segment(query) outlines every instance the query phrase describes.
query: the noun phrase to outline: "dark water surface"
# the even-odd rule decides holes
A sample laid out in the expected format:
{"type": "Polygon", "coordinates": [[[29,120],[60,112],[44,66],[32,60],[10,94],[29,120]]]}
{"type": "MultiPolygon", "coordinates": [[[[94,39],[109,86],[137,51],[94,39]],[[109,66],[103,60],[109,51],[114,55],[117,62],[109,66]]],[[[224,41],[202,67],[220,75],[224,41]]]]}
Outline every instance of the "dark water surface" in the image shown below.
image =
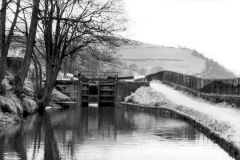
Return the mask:
{"type": "Polygon", "coordinates": [[[165,160],[228,160],[232,159],[229,155],[216,144],[185,122],[177,119],[170,118],[159,113],[149,113],[133,110],[129,110],[118,108],[76,108],[67,110],[50,111],[42,116],[38,115],[34,115],[28,118],[26,123],[12,127],[8,130],[0,131],[0,159],[20,159],[24,160],[29,159],[44,159],[48,160],[57,159],[64,159],[103,160],[107,159],[111,160],[115,159],[128,160],[148,160],[152,159],[165,160]]]}

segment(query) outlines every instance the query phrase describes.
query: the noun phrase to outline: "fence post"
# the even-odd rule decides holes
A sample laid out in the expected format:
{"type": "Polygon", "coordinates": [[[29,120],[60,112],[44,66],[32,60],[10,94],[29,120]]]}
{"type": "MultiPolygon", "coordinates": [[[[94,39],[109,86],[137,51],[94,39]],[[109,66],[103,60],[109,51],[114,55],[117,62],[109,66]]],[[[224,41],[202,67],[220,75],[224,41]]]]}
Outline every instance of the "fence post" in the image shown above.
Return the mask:
{"type": "Polygon", "coordinates": [[[172,71],[171,74],[171,82],[174,82],[174,75],[172,71]]]}
{"type": "Polygon", "coordinates": [[[196,77],[196,91],[198,91],[199,85],[198,81],[198,77],[196,77]]]}
{"type": "Polygon", "coordinates": [[[177,73],[173,72],[173,83],[176,83],[176,74],[177,73]]]}
{"type": "Polygon", "coordinates": [[[214,79],[211,83],[213,84],[213,87],[212,92],[214,96],[215,94],[215,81],[214,79]]]}
{"type": "Polygon", "coordinates": [[[180,86],[179,77],[179,73],[177,73],[177,81],[179,82],[177,82],[180,86]]]}
{"type": "Polygon", "coordinates": [[[183,74],[182,77],[183,81],[183,85],[186,86],[184,80],[185,80],[184,77],[185,74],[183,74]]]}
{"type": "Polygon", "coordinates": [[[191,78],[192,88],[190,89],[194,90],[194,77],[192,75],[191,78]]]}
{"type": "Polygon", "coordinates": [[[192,76],[190,76],[190,87],[192,90],[192,76]]]}
{"type": "Polygon", "coordinates": [[[166,81],[169,81],[169,73],[170,72],[166,71],[166,81]]]}
{"type": "Polygon", "coordinates": [[[191,80],[191,88],[193,91],[193,78],[194,77],[190,76],[191,80]]]}
{"type": "Polygon", "coordinates": [[[169,73],[170,72],[166,71],[166,81],[169,81],[169,73]]]}
{"type": "Polygon", "coordinates": [[[170,83],[171,81],[171,74],[168,70],[169,80],[170,83]]]}
{"type": "Polygon", "coordinates": [[[194,91],[198,90],[197,89],[197,77],[194,77],[194,91]]]}
{"type": "Polygon", "coordinates": [[[226,95],[228,95],[228,90],[227,83],[228,83],[227,79],[224,81],[226,81],[225,85],[226,83],[225,87],[226,91],[226,95]]]}
{"type": "Polygon", "coordinates": [[[239,94],[239,77],[238,80],[238,86],[237,84],[238,88],[237,86],[238,92],[238,96],[239,94]]]}
{"type": "MultiPolygon", "coordinates": [[[[203,87],[202,88],[206,87],[205,86],[205,79],[203,79],[203,87]]],[[[205,90],[203,90],[203,93],[205,93],[205,90]]]]}
{"type": "Polygon", "coordinates": [[[179,75],[178,77],[179,73],[176,73],[177,84],[179,84],[179,75]]]}
{"type": "Polygon", "coordinates": [[[193,87],[194,84],[193,83],[193,76],[191,76],[191,89],[193,90],[194,85],[193,87]]]}
{"type": "MultiPolygon", "coordinates": [[[[208,95],[210,95],[210,89],[211,91],[210,87],[206,88],[208,89],[208,95]]],[[[207,80],[207,85],[209,85],[210,80],[207,80]]]]}
{"type": "Polygon", "coordinates": [[[169,77],[169,82],[171,82],[171,72],[168,71],[169,77]]]}
{"type": "Polygon", "coordinates": [[[221,78],[220,82],[219,91],[220,96],[222,92],[222,83],[223,85],[222,80],[221,78]]]}
{"type": "Polygon", "coordinates": [[[169,76],[169,82],[171,82],[171,72],[168,72],[169,76]]]}
{"type": "Polygon", "coordinates": [[[168,80],[167,79],[167,75],[168,77],[166,70],[164,73],[164,81],[168,80]]]}
{"type": "Polygon", "coordinates": [[[183,84],[183,74],[181,74],[181,80],[182,78],[181,82],[182,80],[182,86],[183,84]]]}
{"type": "Polygon", "coordinates": [[[167,77],[168,77],[166,70],[164,73],[164,81],[167,81],[167,77]]]}
{"type": "Polygon", "coordinates": [[[168,70],[168,80],[170,83],[171,79],[171,74],[168,70]]]}

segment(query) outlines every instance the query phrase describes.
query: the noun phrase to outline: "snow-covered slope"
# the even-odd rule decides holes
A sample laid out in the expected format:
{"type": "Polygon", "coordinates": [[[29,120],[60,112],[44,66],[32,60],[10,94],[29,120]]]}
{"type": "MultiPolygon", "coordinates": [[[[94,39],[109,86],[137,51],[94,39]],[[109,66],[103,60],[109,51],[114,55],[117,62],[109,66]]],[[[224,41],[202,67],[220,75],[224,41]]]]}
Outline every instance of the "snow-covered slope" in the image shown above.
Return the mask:
{"type": "Polygon", "coordinates": [[[137,64],[137,66],[142,67],[146,67],[150,73],[151,69],[159,66],[166,70],[169,70],[193,75],[196,74],[203,72],[205,69],[205,60],[204,60],[193,55],[191,50],[164,47],[156,46],[148,44],[142,44],[131,47],[124,47],[120,49],[118,53],[120,54],[122,59],[141,59],[144,61],[129,61],[125,60],[123,61],[129,65],[133,63],[137,64]],[[168,61],[166,60],[144,60],[146,59],[173,59],[168,61]]]}
{"type": "Polygon", "coordinates": [[[222,66],[212,60],[208,59],[201,54],[194,50],[189,49],[185,48],[179,48],[160,46],[154,45],[138,42],[134,42],[129,45],[125,45],[121,47],[117,50],[118,55],[120,55],[119,60],[127,67],[131,68],[130,65],[137,65],[131,69],[137,68],[140,72],[141,69],[147,70],[146,71],[145,75],[155,73],[161,70],[168,70],[190,75],[193,75],[206,78],[233,78],[235,74],[233,74],[227,70],[222,66]]]}
{"type": "Polygon", "coordinates": [[[139,89],[134,93],[128,97],[124,98],[126,102],[131,102],[141,104],[147,107],[160,107],[158,108],[164,107],[176,111],[193,119],[204,126],[205,126],[215,133],[229,142],[230,142],[240,150],[240,120],[239,116],[240,112],[240,109],[231,107],[230,105],[224,103],[220,104],[213,104],[207,101],[201,99],[197,99],[179,91],[177,91],[170,87],[159,82],[151,82],[149,87],[143,87],[139,89]]]}

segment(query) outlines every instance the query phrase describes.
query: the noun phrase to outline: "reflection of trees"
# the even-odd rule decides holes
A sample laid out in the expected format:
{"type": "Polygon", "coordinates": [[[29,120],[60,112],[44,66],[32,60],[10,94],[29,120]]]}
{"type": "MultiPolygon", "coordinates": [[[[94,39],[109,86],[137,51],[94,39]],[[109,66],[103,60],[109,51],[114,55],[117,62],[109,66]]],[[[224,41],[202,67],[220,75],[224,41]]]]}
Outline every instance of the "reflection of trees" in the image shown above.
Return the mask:
{"type": "Polygon", "coordinates": [[[25,136],[23,132],[23,127],[21,126],[22,127],[16,126],[18,127],[14,127],[8,131],[4,132],[3,130],[3,133],[0,138],[0,158],[1,160],[4,159],[4,153],[10,151],[10,153],[14,151],[17,152],[18,157],[22,160],[26,160],[27,158],[26,149],[26,145],[25,140],[26,140],[25,136]]]}
{"type": "Polygon", "coordinates": [[[5,142],[4,144],[5,140],[5,136],[1,136],[0,139],[0,159],[3,160],[4,158],[4,146],[5,142]]]}
{"type": "Polygon", "coordinates": [[[172,127],[174,128],[167,128],[169,129],[164,128],[161,130],[157,130],[155,134],[156,135],[162,137],[164,139],[178,140],[182,141],[185,140],[190,141],[188,140],[192,141],[197,139],[197,136],[199,136],[199,133],[198,135],[196,129],[192,128],[193,127],[185,128],[176,128],[172,127]]]}
{"type": "Polygon", "coordinates": [[[31,142],[33,142],[33,155],[32,159],[35,159],[37,153],[40,149],[43,135],[42,132],[43,128],[45,130],[44,149],[44,158],[45,160],[60,159],[59,151],[58,148],[57,143],[54,136],[54,130],[50,121],[50,118],[48,113],[43,114],[45,115],[34,115],[28,119],[27,119],[25,123],[15,127],[11,130],[5,133],[6,134],[0,137],[0,159],[4,159],[4,152],[12,152],[12,150],[16,151],[17,153],[16,155],[14,154],[13,156],[17,155],[19,159],[24,160],[28,159],[27,158],[27,148],[26,146],[30,145],[31,147],[31,142]]]}
{"type": "Polygon", "coordinates": [[[183,140],[193,140],[197,139],[197,136],[199,136],[198,132],[191,126],[185,122],[181,120],[172,118],[160,113],[157,114],[152,112],[147,113],[139,111],[133,110],[129,110],[126,112],[127,116],[126,116],[132,123],[137,128],[145,128],[145,130],[149,130],[150,129],[154,131],[157,136],[164,138],[162,139],[183,140]]]}
{"type": "Polygon", "coordinates": [[[45,113],[42,119],[43,119],[45,128],[45,137],[44,154],[44,159],[47,160],[51,160],[60,159],[60,156],[58,148],[57,143],[54,137],[54,132],[50,119],[49,115],[46,113],[45,113]]]}
{"type": "Polygon", "coordinates": [[[26,150],[26,146],[24,145],[25,143],[25,136],[22,131],[22,128],[20,131],[15,134],[13,139],[14,143],[13,142],[13,147],[19,155],[19,158],[22,160],[26,160],[27,158],[26,150]]]}
{"type": "Polygon", "coordinates": [[[36,150],[39,150],[40,148],[41,137],[42,133],[41,135],[42,118],[40,117],[36,123],[38,123],[36,125],[36,129],[35,133],[34,142],[33,155],[33,159],[35,159],[36,150]]]}
{"type": "Polygon", "coordinates": [[[75,154],[75,148],[76,144],[83,144],[87,141],[91,141],[92,138],[102,141],[105,138],[113,141],[117,139],[117,135],[120,131],[121,135],[128,135],[132,134],[135,130],[139,130],[139,132],[143,132],[151,130],[155,133],[155,135],[166,139],[191,140],[196,140],[198,135],[195,129],[188,125],[184,122],[156,114],[146,113],[141,111],[120,109],[118,108],[77,108],[73,109],[55,111],[50,113],[46,113],[42,115],[35,115],[22,125],[20,125],[10,135],[4,135],[0,137],[0,159],[4,159],[4,152],[11,150],[16,151],[20,159],[27,159],[26,148],[31,145],[33,158],[35,159],[41,149],[44,150],[44,159],[60,159],[60,155],[59,148],[65,152],[63,156],[72,156],[70,157],[61,157],[67,159],[73,158],[75,154]],[[58,144],[62,144],[59,147],[58,144]]]}
{"type": "Polygon", "coordinates": [[[114,110],[111,108],[99,108],[99,110],[98,115],[99,113],[98,122],[98,130],[101,131],[102,131],[103,135],[106,130],[108,134],[109,134],[111,130],[114,130],[114,116],[115,118],[114,110]]]}

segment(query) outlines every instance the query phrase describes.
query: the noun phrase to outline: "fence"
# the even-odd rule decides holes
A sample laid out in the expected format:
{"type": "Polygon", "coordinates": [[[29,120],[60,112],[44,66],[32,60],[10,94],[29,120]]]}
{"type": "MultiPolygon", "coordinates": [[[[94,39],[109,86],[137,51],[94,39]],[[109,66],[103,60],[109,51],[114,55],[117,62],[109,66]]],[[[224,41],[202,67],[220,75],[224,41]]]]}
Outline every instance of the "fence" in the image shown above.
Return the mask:
{"type": "Polygon", "coordinates": [[[149,81],[156,79],[154,80],[159,80],[165,82],[170,82],[190,89],[201,93],[215,95],[235,96],[239,96],[240,94],[240,78],[226,79],[208,79],[200,78],[184,74],[182,74],[170,71],[163,71],[153,74],[149,75],[145,78],[149,81]]]}

